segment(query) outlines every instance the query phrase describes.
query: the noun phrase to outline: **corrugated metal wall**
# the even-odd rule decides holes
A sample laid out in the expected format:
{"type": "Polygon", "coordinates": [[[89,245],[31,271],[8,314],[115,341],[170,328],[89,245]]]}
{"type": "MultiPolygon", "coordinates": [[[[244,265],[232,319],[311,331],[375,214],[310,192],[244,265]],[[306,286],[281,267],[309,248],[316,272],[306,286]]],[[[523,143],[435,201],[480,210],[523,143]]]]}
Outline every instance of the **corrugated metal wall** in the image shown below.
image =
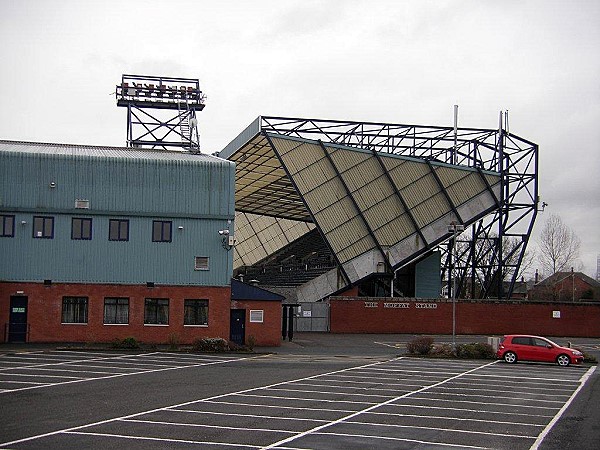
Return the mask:
{"type": "Polygon", "coordinates": [[[415,298],[438,298],[441,291],[441,275],[440,271],[441,263],[441,252],[435,252],[416,264],[415,269],[415,298]]]}
{"type": "Polygon", "coordinates": [[[2,143],[0,147],[0,214],[15,214],[15,237],[0,238],[0,279],[15,281],[37,281],[48,279],[58,282],[135,283],[155,282],[159,284],[228,286],[231,274],[233,250],[225,249],[218,231],[228,228],[233,232],[234,204],[234,163],[203,155],[169,155],[123,149],[123,157],[116,151],[108,157],[99,149],[78,147],[70,156],[64,146],[58,151],[33,145],[2,143]],[[53,239],[34,239],[32,226],[35,214],[55,217],[53,239]],[[74,216],[92,218],[92,240],[71,240],[71,221],[74,216]],[[128,242],[108,241],[108,225],[111,218],[128,219],[130,233],[128,242]],[[152,242],[152,220],[172,221],[172,242],[152,242]],[[194,270],[195,256],[209,256],[209,270],[194,270]],[[75,209],[75,200],[88,200],[90,209],[75,209]]]}

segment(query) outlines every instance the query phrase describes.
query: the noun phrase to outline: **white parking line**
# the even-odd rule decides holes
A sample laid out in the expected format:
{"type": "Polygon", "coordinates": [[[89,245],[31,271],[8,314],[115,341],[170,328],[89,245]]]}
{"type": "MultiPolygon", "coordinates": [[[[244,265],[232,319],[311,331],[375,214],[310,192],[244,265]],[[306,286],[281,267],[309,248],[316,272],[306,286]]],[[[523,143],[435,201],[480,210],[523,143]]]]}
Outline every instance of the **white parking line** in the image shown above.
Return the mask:
{"type": "MultiPolygon", "coordinates": [[[[215,401],[203,400],[200,402],[211,404],[225,405],[242,406],[254,407],[260,406],[260,408],[284,409],[295,410],[309,411],[330,412],[352,413],[354,410],[341,409],[337,408],[324,408],[302,407],[296,406],[274,405],[258,405],[254,403],[235,402],[227,401],[215,401]]],[[[169,408],[167,410],[179,411],[179,409],[173,409],[177,407],[169,408]]],[[[234,396],[235,394],[229,394],[234,396]]]]}
{"type": "MultiPolygon", "coordinates": [[[[440,446],[453,448],[465,449],[494,450],[488,447],[484,447],[461,444],[442,443],[433,441],[426,441],[414,439],[390,437],[367,435],[343,433],[328,433],[318,432],[314,434],[329,436],[338,436],[358,438],[366,438],[370,440],[374,438],[382,440],[386,440],[400,442],[407,442],[430,446],[440,446]]],[[[277,447],[281,449],[289,448],[290,447],[277,447]]],[[[268,448],[269,447],[261,447],[261,450],[268,448]]]]}
{"type": "Polygon", "coordinates": [[[70,434],[94,436],[110,437],[133,440],[152,441],[171,443],[179,443],[201,445],[206,445],[228,447],[238,447],[259,449],[260,446],[249,445],[245,444],[238,444],[221,442],[203,441],[199,441],[176,439],[168,438],[170,439],[145,436],[134,436],[103,433],[84,432],[76,431],[64,431],[65,434],[70,434]]]}
{"type": "MultiPolygon", "coordinates": [[[[404,428],[432,430],[453,433],[461,433],[505,437],[515,437],[522,438],[533,439],[537,436],[520,435],[513,432],[509,433],[498,433],[478,431],[462,429],[435,427],[416,425],[408,425],[394,424],[378,423],[376,424],[367,422],[343,420],[343,423],[348,424],[368,425],[374,428],[380,427],[387,428],[404,428]]],[[[373,435],[372,438],[379,438],[379,435],[373,435]]]]}
{"type": "Polygon", "coordinates": [[[273,416],[256,414],[228,413],[208,411],[195,410],[187,409],[168,409],[169,412],[178,412],[195,414],[210,415],[224,416],[231,417],[241,417],[256,418],[265,419],[297,421],[301,421],[326,423],[330,421],[323,419],[304,418],[286,417],[273,416]]]}
{"type": "Polygon", "coordinates": [[[422,392],[438,386],[471,372],[496,363],[496,361],[477,367],[434,384],[390,399],[384,402],[373,405],[363,410],[361,410],[326,424],[310,429],[264,447],[265,450],[277,447],[307,435],[318,432],[324,429],[340,423],[345,422],[364,413],[369,412],[376,408],[393,403],[393,402],[409,396],[415,393],[422,392]]]}
{"type": "MultiPolygon", "coordinates": [[[[177,366],[163,367],[155,369],[149,369],[123,373],[119,372],[108,372],[77,370],[72,370],[63,368],[73,362],[50,363],[34,366],[28,366],[12,368],[10,370],[28,370],[58,372],[72,372],[84,374],[100,374],[105,376],[87,377],[78,377],[40,374],[42,375],[15,373],[0,373],[0,375],[11,376],[19,376],[67,378],[73,378],[68,381],[44,384],[0,391],[0,394],[25,390],[29,390],[60,385],[76,383],[95,380],[101,380],[120,377],[166,371],[205,366],[218,364],[222,364],[248,358],[243,357],[231,359],[220,359],[213,361],[177,366]],[[57,366],[62,366],[58,368],[53,368],[57,366]],[[46,366],[53,366],[51,368],[46,366]]],[[[120,358],[132,357],[138,355],[126,355],[122,356],[109,358],[94,358],[87,360],[91,362],[101,360],[120,360],[120,358]]]]}
{"type": "MultiPolygon", "coordinates": [[[[478,413],[484,413],[487,415],[494,414],[499,415],[522,416],[531,417],[531,413],[521,413],[512,411],[508,412],[496,411],[484,409],[473,409],[465,408],[449,407],[426,405],[419,405],[407,403],[395,403],[389,406],[404,408],[420,408],[428,410],[443,410],[467,412],[478,413]]],[[[536,417],[545,418],[550,418],[554,416],[550,415],[542,415],[536,412],[536,417]]],[[[383,413],[378,413],[372,412],[368,414],[385,414],[383,413]]]]}
{"type": "Polygon", "coordinates": [[[531,450],[537,450],[545,437],[570,405],[579,392],[584,386],[587,381],[591,376],[596,369],[596,366],[591,366],[587,371],[580,379],[580,383],[579,387],[575,390],[567,402],[563,405],[546,427],[538,437],[531,447],[531,450]]]}
{"type": "MultiPolygon", "coordinates": [[[[413,399],[424,400],[433,400],[437,402],[443,402],[462,403],[482,405],[483,404],[487,405],[500,406],[509,406],[513,408],[545,409],[552,410],[557,410],[558,408],[540,406],[528,405],[517,405],[510,403],[487,402],[479,401],[473,401],[450,399],[446,399],[435,397],[424,397],[414,396],[413,399]]],[[[561,404],[563,402],[558,402],[561,404]]]]}
{"type": "MultiPolygon", "coordinates": [[[[8,442],[0,443],[0,447],[6,447],[33,440],[65,433],[78,434],[101,435],[116,437],[121,437],[127,439],[134,439],[143,440],[143,437],[98,433],[81,432],[82,429],[114,422],[120,420],[129,419],[156,412],[179,408],[193,404],[213,401],[218,399],[236,395],[240,395],[261,390],[266,388],[273,387],[288,383],[290,381],[286,381],[263,386],[243,390],[232,393],[222,394],[204,399],[189,401],[166,407],[157,408],[150,410],[110,419],[90,423],[78,426],[32,436],[8,442]]],[[[241,447],[260,448],[260,446],[207,442],[186,441],[174,439],[150,438],[148,436],[147,440],[153,440],[171,442],[199,443],[216,445],[241,447]]],[[[353,369],[349,368],[324,374],[305,377],[295,380],[298,381],[313,379],[323,375],[328,375],[331,373],[344,372],[353,369]]],[[[375,362],[361,367],[366,367],[381,363],[375,362]]],[[[246,359],[259,358],[263,356],[251,357],[246,359]]]]}
{"type": "Polygon", "coordinates": [[[298,401],[315,402],[315,401],[327,403],[343,403],[361,405],[378,405],[381,403],[375,402],[343,400],[320,399],[306,398],[291,398],[288,396],[282,396],[266,395],[256,394],[239,393],[231,395],[234,395],[246,397],[260,398],[277,399],[289,401],[291,399],[298,401]]]}
{"type": "MultiPolygon", "coordinates": [[[[441,373],[437,381],[409,386],[399,383],[407,374],[390,377],[396,389],[381,380],[381,365],[397,366],[402,357],[385,362],[379,362],[238,391],[64,429],[0,444],[1,448],[36,439],[64,434],[165,443],[165,447],[179,443],[225,447],[235,447],[269,449],[301,449],[301,438],[312,436],[344,437],[357,439],[369,439],[376,448],[378,442],[403,442],[435,447],[485,449],[484,439],[489,439],[488,446],[497,438],[509,443],[511,438],[515,448],[527,448],[532,441],[543,439],[540,429],[547,430],[567,406],[563,401],[545,399],[544,392],[537,392],[537,398],[527,397],[526,386],[522,386],[523,394],[509,397],[494,394],[485,395],[484,389],[471,389],[468,380],[477,377],[480,371],[489,371],[499,361],[473,366],[464,363],[465,369],[452,372],[452,376],[446,377],[441,373]],[[261,433],[280,433],[279,440],[270,444],[219,442],[143,436],[138,434],[152,434],[143,425],[173,427],[183,431],[177,432],[162,427],[165,433],[180,434],[186,429],[212,429],[219,433],[225,430],[241,432],[249,436],[261,433]],[[431,432],[432,441],[418,439],[428,436],[422,433],[431,432]],[[86,429],[109,424],[109,429],[86,429]],[[138,424],[136,427],[123,428],[125,423],[138,424]],[[114,429],[135,435],[111,433],[114,429]],[[368,382],[369,373],[373,378],[369,386],[360,386],[368,382]],[[285,421],[279,429],[275,424],[277,420],[285,421]],[[364,374],[352,379],[354,371],[364,374]],[[297,430],[290,430],[295,421],[298,425],[297,430]],[[392,430],[407,430],[407,437],[400,432],[392,430]],[[483,446],[468,445],[469,440],[483,446]],[[280,390],[292,395],[277,395],[280,390]],[[279,411],[284,412],[285,417],[277,417],[279,411]],[[240,407],[252,408],[244,413],[240,407]],[[263,399],[265,404],[251,399],[263,399]],[[462,383],[465,388],[455,387],[462,383]],[[369,398],[375,401],[362,401],[369,398]]],[[[543,385],[547,379],[558,381],[554,374],[549,377],[536,377],[527,371],[513,374],[538,380],[538,385],[543,385]]],[[[580,378],[579,387],[569,398],[569,404],[594,370],[590,369],[580,378]]],[[[496,386],[493,379],[482,378],[478,386],[485,386],[484,379],[491,387],[496,386]]],[[[439,369],[447,375],[448,367],[440,361],[439,369]]],[[[107,446],[122,446],[127,444],[108,443],[107,446]]],[[[569,370],[564,375],[573,375],[569,370]]]]}
{"type": "Polygon", "coordinates": [[[118,360],[124,358],[133,357],[136,355],[127,355],[113,356],[115,355],[108,357],[96,358],[80,359],[46,363],[31,365],[31,364],[18,367],[0,368],[0,371],[19,369],[29,369],[27,368],[37,369],[41,367],[50,366],[56,366],[69,365],[75,363],[81,362],[83,363],[88,362],[92,362],[108,360],[118,360]]]}
{"type": "Polygon", "coordinates": [[[281,388],[271,388],[268,390],[273,391],[295,392],[306,393],[326,394],[331,395],[340,395],[356,397],[371,397],[390,398],[390,395],[369,394],[357,393],[340,392],[326,391],[312,390],[302,389],[296,389],[285,387],[281,388]]]}
{"type": "Polygon", "coordinates": [[[121,422],[141,423],[155,425],[166,425],[180,427],[188,427],[205,428],[229,430],[252,432],[262,432],[286,434],[294,434],[298,431],[291,430],[287,430],[263,428],[236,427],[228,426],[212,425],[188,423],[159,421],[135,419],[116,419],[121,422]]]}
{"type": "MultiPolygon", "coordinates": [[[[400,417],[404,417],[426,419],[433,419],[470,422],[492,423],[514,425],[522,425],[534,427],[541,427],[544,425],[532,424],[529,422],[503,421],[495,420],[487,418],[485,419],[465,418],[446,416],[424,415],[413,414],[381,412],[370,412],[364,414],[371,415],[379,415],[387,417],[391,416],[400,417]]],[[[456,408],[447,408],[455,412],[456,408]]],[[[482,412],[477,410],[472,410],[475,412],[482,412]]]]}

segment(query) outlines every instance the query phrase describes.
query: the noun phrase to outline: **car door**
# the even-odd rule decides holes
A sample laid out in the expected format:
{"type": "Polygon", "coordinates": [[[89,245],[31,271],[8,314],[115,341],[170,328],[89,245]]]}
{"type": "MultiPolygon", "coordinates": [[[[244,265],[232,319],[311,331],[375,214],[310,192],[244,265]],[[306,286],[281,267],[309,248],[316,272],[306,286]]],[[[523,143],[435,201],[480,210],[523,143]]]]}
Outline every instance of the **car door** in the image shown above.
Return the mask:
{"type": "Polygon", "coordinates": [[[516,336],[512,338],[512,350],[516,353],[518,360],[531,360],[532,354],[532,342],[530,337],[524,336],[516,336]]]}
{"type": "Polygon", "coordinates": [[[532,361],[552,362],[554,359],[553,352],[553,348],[552,344],[544,339],[538,338],[532,338],[533,344],[531,352],[532,356],[532,361]]]}

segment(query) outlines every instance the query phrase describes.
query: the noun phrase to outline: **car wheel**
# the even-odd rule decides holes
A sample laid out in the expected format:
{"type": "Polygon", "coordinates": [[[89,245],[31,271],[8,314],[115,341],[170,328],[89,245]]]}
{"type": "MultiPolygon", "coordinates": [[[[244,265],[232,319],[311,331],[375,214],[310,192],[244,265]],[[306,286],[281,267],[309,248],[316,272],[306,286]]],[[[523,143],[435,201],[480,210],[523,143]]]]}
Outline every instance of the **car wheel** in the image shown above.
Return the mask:
{"type": "Polygon", "coordinates": [[[562,354],[558,356],[556,360],[557,364],[561,366],[569,366],[570,362],[571,362],[569,356],[565,354],[562,354]]]}
{"type": "Polygon", "coordinates": [[[504,361],[511,364],[516,362],[517,361],[517,357],[515,353],[509,351],[504,354],[504,361]]]}

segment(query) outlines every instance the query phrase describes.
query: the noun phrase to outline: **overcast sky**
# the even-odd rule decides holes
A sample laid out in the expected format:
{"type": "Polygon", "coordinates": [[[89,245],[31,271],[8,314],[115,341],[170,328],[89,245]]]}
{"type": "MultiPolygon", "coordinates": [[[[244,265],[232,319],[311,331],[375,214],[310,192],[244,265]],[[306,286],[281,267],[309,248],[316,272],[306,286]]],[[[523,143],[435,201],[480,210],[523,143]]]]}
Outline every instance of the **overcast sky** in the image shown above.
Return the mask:
{"type": "Polygon", "coordinates": [[[581,260],[585,273],[595,277],[600,239],[600,0],[406,1],[310,1],[218,1],[0,0],[0,139],[121,146],[126,140],[126,111],[116,106],[113,92],[123,73],[198,78],[208,98],[205,110],[199,114],[202,151],[210,153],[220,150],[258,115],[268,115],[447,126],[453,125],[453,104],[459,104],[459,126],[497,128],[499,110],[510,110],[510,132],[537,143],[540,148],[540,195],[550,205],[538,217],[534,233],[538,236],[549,213],[556,213],[582,239],[581,260]]]}

